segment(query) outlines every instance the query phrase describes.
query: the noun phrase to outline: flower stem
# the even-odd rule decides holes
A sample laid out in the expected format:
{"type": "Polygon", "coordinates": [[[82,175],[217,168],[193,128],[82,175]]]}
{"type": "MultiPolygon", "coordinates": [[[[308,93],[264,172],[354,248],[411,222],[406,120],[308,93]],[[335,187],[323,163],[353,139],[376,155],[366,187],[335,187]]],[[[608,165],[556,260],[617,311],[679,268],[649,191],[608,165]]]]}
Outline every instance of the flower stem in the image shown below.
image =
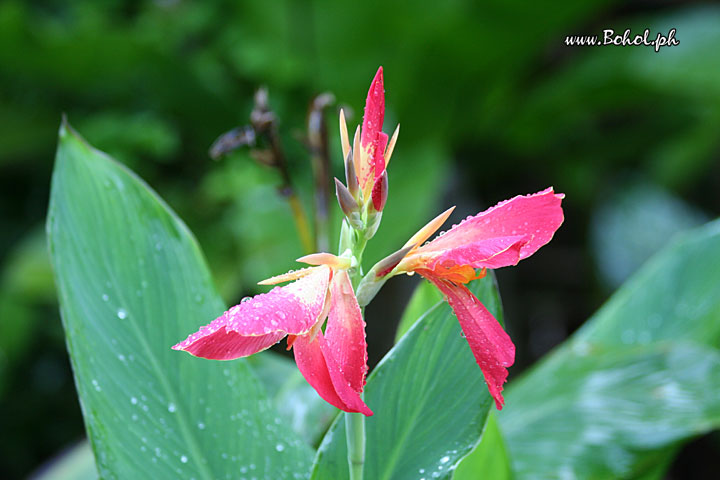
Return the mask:
{"type": "Polygon", "coordinates": [[[360,413],[345,413],[346,433],[348,452],[348,464],[350,476],[350,480],[362,480],[365,457],[365,416],[360,413]]]}
{"type": "MultiPolygon", "coordinates": [[[[347,457],[350,476],[350,480],[362,480],[365,457],[365,445],[366,441],[365,430],[365,416],[360,413],[346,413],[345,414],[347,450],[348,452],[347,457]]],[[[357,266],[351,274],[351,279],[353,287],[355,290],[363,275],[361,264],[364,251],[367,242],[367,238],[364,231],[353,231],[345,219],[343,232],[346,238],[341,239],[341,248],[345,245],[349,244],[352,251],[358,262],[357,266]]],[[[364,318],[364,308],[361,308],[362,314],[364,318]]]]}

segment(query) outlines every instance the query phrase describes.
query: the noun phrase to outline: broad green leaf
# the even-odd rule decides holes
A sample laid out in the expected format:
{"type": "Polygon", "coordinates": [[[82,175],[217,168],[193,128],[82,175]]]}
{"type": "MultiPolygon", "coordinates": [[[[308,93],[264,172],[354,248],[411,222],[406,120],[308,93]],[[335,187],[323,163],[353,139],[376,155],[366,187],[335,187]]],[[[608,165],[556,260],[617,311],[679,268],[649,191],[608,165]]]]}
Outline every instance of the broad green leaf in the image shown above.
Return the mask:
{"type": "Polygon", "coordinates": [[[85,421],[100,474],[103,478],[180,478],[212,479],[251,476],[268,478],[305,477],[312,453],[290,429],[285,428],[260,384],[245,361],[219,362],[198,359],[169,348],[221,313],[225,307],[212,286],[211,278],[199,248],[191,233],[154,192],[130,171],[93,148],[65,125],[61,128],[47,224],[51,254],[69,351],[85,421]]]}
{"type": "Polygon", "coordinates": [[[720,348],[720,254],[720,219],[683,235],[653,258],[625,284],[612,297],[572,339],[572,345],[581,345],[585,342],[613,345],[646,344],[657,341],[689,340],[720,348]]]}
{"type": "Polygon", "coordinates": [[[395,341],[398,342],[405,334],[417,321],[421,317],[434,306],[443,300],[442,295],[438,289],[429,282],[425,281],[421,281],[416,288],[411,297],[404,311],[397,328],[396,337],[395,341]]]}
{"type": "MultiPolygon", "coordinates": [[[[448,305],[443,303],[434,306],[415,324],[384,358],[369,377],[365,391],[365,401],[375,414],[365,420],[367,436],[365,478],[379,480],[391,480],[449,477],[458,461],[474,448],[479,439],[492,402],[485,383],[457,321],[448,305]]],[[[348,477],[345,423],[344,413],[333,424],[320,447],[313,470],[312,478],[316,480],[325,479],[340,480],[348,477]]],[[[473,283],[472,290],[496,317],[501,318],[501,309],[493,280],[491,276],[473,283]]]]}
{"type": "Polygon", "coordinates": [[[588,479],[627,478],[650,472],[659,459],[652,452],[720,426],[720,353],[700,345],[668,343],[628,347],[602,347],[596,352],[570,352],[552,373],[557,382],[550,380],[547,376],[530,378],[514,387],[507,399],[507,411],[501,416],[503,430],[508,440],[518,478],[579,478],[588,479]]]}
{"type": "Polygon", "coordinates": [[[513,476],[508,455],[503,437],[497,422],[496,415],[491,413],[488,417],[480,442],[474,450],[460,462],[453,476],[453,480],[476,480],[480,479],[495,480],[511,480],[513,476]]]}
{"type": "Polygon", "coordinates": [[[720,426],[718,415],[717,352],[706,350],[720,345],[720,224],[719,220],[684,235],[654,257],[620,289],[594,317],[565,344],[525,375],[508,386],[505,408],[499,418],[516,474],[521,478],[545,478],[559,475],[582,478],[623,478],[642,475],[652,478],[658,475],[658,463],[667,464],[667,457],[682,440],[720,426]],[[674,346],[678,341],[692,344],[674,346]]]}

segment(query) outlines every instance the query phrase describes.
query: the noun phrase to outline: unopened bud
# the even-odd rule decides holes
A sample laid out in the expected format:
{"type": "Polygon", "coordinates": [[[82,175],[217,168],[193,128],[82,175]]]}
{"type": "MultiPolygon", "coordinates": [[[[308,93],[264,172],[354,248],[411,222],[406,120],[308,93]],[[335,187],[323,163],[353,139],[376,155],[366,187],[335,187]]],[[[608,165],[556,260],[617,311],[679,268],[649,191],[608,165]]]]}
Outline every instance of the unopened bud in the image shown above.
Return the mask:
{"type": "Polygon", "coordinates": [[[377,277],[383,277],[389,274],[405,257],[416,245],[412,245],[403,248],[395,252],[376,263],[371,270],[375,275],[377,277]]]}
{"type": "Polygon", "coordinates": [[[361,229],[363,225],[359,212],[360,208],[358,204],[350,192],[341,181],[335,178],[336,194],[340,207],[350,223],[355,229],[361,229]]]}
{"type": "Polygon", "coordinates": [[[384,259],[375,264],[367,274],[363,278],[358,286],[356,294],[358,304],[362,307],[366,306],[375,296],[385,283],[390,277],[389,275],[392,271],[402,260],[414,246],[407,247],[395,252],[384,259]]]}
{"type": "Polygon", "coordinates": [[[381,212],[385,205],[387,199],[388,191],[388,180],[387,171],[385,170],[379,178],[377,178],[373,186],[371,197],[373,206],[376,212],[381,212]]]}
{"type": "Polygon", "coordinates": [[[355,200],[359,200],[359,182],[357,176],[354,162],[353,157],[353,152],[351,148],[347,154],[345,160],[345,173],[347,186],[350,193],[355,200]]]}

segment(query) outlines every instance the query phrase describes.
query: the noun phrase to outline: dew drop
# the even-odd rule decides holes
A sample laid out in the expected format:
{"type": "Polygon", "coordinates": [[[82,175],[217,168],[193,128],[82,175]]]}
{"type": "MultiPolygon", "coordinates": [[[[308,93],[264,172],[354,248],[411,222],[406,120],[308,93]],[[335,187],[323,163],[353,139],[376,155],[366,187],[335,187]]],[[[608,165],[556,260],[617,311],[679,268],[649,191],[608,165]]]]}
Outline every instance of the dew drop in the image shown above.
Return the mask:
{"type": "Polygon", "coordinates": [[[109,298],[108,294],[104,293],[103,295],[102,293],[102,300],[106,302],[110,299],[109,298]]]}
{"type": "Polygon", "coordinates": [[[176,407],[174,403],[172,403],[172,402],[168,404],[168,410],[170,413],[174,413],[176,411],[176,407]]]}
{"type": "Polygon", "coordinates": [[[188,458],[184,455],[183,454],[180,458],[180,460],[182,463],[186,463],[188,462],[188,458]]]}
{"type": "Polygon", "coordinates": [[[121,308],[117,310],[117,316],[119,319],[123,319],[127,318],[127,312],[125,309],[121,308]]]}

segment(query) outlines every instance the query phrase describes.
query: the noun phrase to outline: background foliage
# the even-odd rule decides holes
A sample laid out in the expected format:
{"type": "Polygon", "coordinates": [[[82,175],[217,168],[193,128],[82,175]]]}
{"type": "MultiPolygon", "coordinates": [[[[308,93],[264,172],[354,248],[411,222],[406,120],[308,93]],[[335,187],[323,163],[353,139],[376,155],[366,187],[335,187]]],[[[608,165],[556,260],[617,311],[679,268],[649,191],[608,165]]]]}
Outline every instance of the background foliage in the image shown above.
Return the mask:
{"type": "MultiPolygon", "coordinates": [[[[300,250],[286,205],[275,194],[276,176],[241,153],[212,163],[206,149],[218,134],[248,120],[254,88],[265,83],[279,117],[290,164],[305,203],[310,206],[308,156],[300,139],[310,96],[327,89],[355,112],[351,123],[359,121],[364,93],[378,63],[385,67],[389,126],[401,121],[403,127],[390,172],[391,192],[385,223],[368,257],[370,261],[402,243],[423,221],[452,202],[459,218],[512,195],[537,191],[551,184],[567,194],[566,221],[551,246],[516,269],[498,272],[508,325],[520,353],[514,376],[574,331],[627,277],[674,234],[720,214],[720,167],[717,161],[720,123],[719,8],[703,2],[648,1],[624,3],[596,0],[585,2],[440,2],[339,4],[328,0],[272,2],[189,1],[75,2],[5,0],[0,5],[0,405],[0,477],[22,477],[63,447],[82,438],[83,429],[64,342],[42,229],[61,111],[92,143],[125,162],[161,194],[197,235],[226,303],[253,292],[256,279],[290,268],[300,250]],[[567,34],[594,34],[606,27],[659,30],[675,27],[682,45],[656,53],[642,47],[568,48],[561,43],[567,34]]],[[[371,361],[376,362],[392,345],[395,326],[408,296],[410,281],[393,279],[368,313],[371,361]]],[[[717,438],[710,435],[683,451],[669,473],[680,478],[707,478],[703,468],[717,453],[717,438]]],[[[335,175],[341,174],[333,113],[330,120],[335,175]]]]}

